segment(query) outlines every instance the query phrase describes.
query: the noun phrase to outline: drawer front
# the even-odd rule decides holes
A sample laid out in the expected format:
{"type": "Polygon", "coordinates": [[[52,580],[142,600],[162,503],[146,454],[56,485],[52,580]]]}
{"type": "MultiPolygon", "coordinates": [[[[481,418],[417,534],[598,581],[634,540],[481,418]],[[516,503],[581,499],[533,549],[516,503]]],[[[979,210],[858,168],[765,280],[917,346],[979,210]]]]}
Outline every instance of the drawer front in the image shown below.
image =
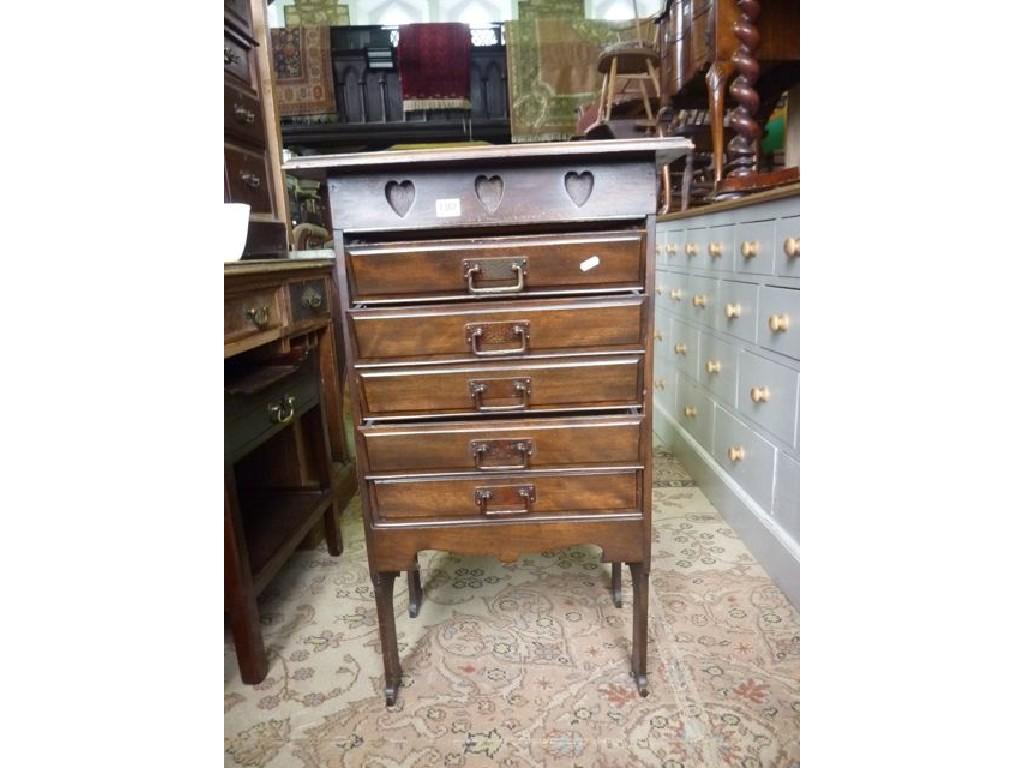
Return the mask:
{"type": "Polygon", "coordinates": [[[715,415],[714,455],[717,462],[766,510],[771,510],[776,448],[722,409],[718,408],[715,415]]]}
{"type": "Polygon", "coordinates": [[[573,351],[637,352],[643,348],[642,324],[644,297],[608,301],[566,303],[557,301],[531,302],[527,307],[506,302],[483,309],[461,305],[421,309],[383,309],[355,310],[349,313],[358,361],[416,359],[465,359],[524,356],[573,351]]]}
{"type": "Polygon", "coordinates": [[[799,241],[800,235],[799,226],[800,216],[780,218],[776,225],[776,244],[775,273],[782,276],[799,277],[799,241]]]}
{"type": "Polygon", "coordinates": [[[637,465],[641,462],[640,435],[640,417],[625,417],[583,417],[575,419],[548,419],[478,422],[462,422],[432,425],[362,427],[360,431],[366,447],[368,474],[399,473],[448,473],[477,470],[482,474],[498,471],[527,470],[596,466],[637,465]]]}
{"type": "Polygon", "coordinates": [[[246,336],[280,327],[286,324],[285,314],[282,309],[278,290],[272,288],[234,297],[226,297],[224,307],[224,324],[225,340],[233,340],[246,336]]]}
{"type": "Polygon", "coordinates": [[[319,378],[315,355],[310,355],[297,371],[254,394],[225,394],[225,461],[234,461],[245,455],[273,433],[292,423],[303,413],[319,401],[319,378]]]}
{"type": "Polygon", "coordinates": [[[698,269],[706,269],[710,267],[708,259],[707,248],[708,236],[706,227],[687,227],[685,234],[680,264],[682,268],[687,270],[698,269]]]}
{"type": "Polygon", "coordinates": [[[699,378],[699,363],[700,359],[699,342],[699,333],[696,328],[682,321],[672,318],[671,323],[670,350],[676,369],[682,371],[695,380],[699,378]]]}
{"type": "Polygon", "coordinates": [[[714,393],[717,399],[731,407],[735,407],[736,401],[737,361],[738,347],[704,333],[700,333],[700,382],[708,389],[714,393]]]}
{"type": "Polygon", "coordinates": [[[592,408],[617,408],[641,405],[642,357],[631,356],[559,362],[411,368],[356,371],[365,401],[367,417],[402,417],[409,416],[494,414],[592,408]]]}
{"type": "Polygon", "coordinates": [[[668,236],[668,232],[662,228],[658,228],[656,232],[655,257],[656,261],[656,267],[663,268],[667,265],[667,261],[666,244],[668,236]]]}
{"type": "Polygon", "coordinates": [[[796,359],[800,358],[799,336],[800,332],[799,290],[770,287],[759,288],[757,335],[757,343],[761,346],[796,359]]]}
{"type": "Polygon", "coordinates": [[[688,279],[686,275],[674,273],[667,273],[663,279],[664,291],[663,298],[666,309],[673,315],[682,317],[686,315],[686,301],[689,294],[687,283],[688,279]]]}
{"type": "Polygon", "coordinates": [[[247,151],[226,145],[225,152],[226,179],[229,193],[230,201],[249,204],[253,213],[272,213],[269,176],[265,155],[247,151]]]}
{"type": "Polygon", "coordinates": [[[599,473],[533,474],[496,474],[488,477],[375,480],[370,483],[374,513],[379,520],[416,520],[420,521],[467,520],[478,522],[489,520],[538,519],[579,515],[624,514],[639,513],[641,501],[641,473],[635,469],[599,473]]]}
{"type": "Polygon", "coordinates": [[[738,391],[738,408],[740,412],[789,444],[794,446],[798,395],[799,372],[744,351],[739,356],[738,391]]]}
{"type": "Polygon", "coordinates": [[[293,321],[313,320],[328,317],[330,313],[330,300],[325,279],[318,279],[291,283],[289,289],[290,293],[291,313],[293,321]]]}
{"type": "Polygon", "coordinates": [[[711,452],[713,447],[713,430],[715,414],[715,407],[713,402],[697,384],[677,373],[675,418],[707,451],[711,452]]]}
{"type": "Polygon", "coordinates": [[[716,328],[721,331],[756,343],[757,337],[757,303],[758,285],[724,280],[718,283],[718,305],[714,315],[716,328]]]}
{"type": "Polygon", "coordinates": [[[774,265],[775,237],[775,224],[774,220],[755,222],[738,223],[736,231],[736,248],[735,267],[737,272],[763,275],[772,274],[774,265]]]}
{"type": "Polygon", "coordinates": [[[227,13],[227,17],[245,33],[251,34],[251,13],[248,0],[225,0],[224,6],[227,13]]]}
{"type": "Polygon", "coordinates": [[[665,243],[665,262],[668,269],[675,271],[682,269],[685,263],[685,258],[683,253],[685,238],[685,228],[681,227],[677,227],[668,230],[665,243]]]}
{"type": "Polygon", "coordinates": [[[670,413],[673,405],[667,381],[672,377],[673,373],[671,362],[664,356],[657,356],[654,358],[652,388],[654,403],[670,413]]]}
{"type": "Polygon", "coordinates": [[[642,288],[644,276],[643,261],[644,235],[639,231],[621,231],[598,234],[523,236],[469,240],[424,241],[349,246],[347,250],[348,271],[353,299],[357,301],[399,301],[417,298],[471,299],[497,299],[513,295],[533,296],[554,293],[581,293],[642,288]]]}
{"type": "Polygon", "coordinates": [[[707,262],[710,269],[718,271],[732,271],[734,267],[735,235],[735,228],[733,224],[711,227],[707,231],[707,262]]]}
{"type": "Polygon", "coordinates": [[[225,34],[224,41],[224,64],[225,74],[235,77],[239,83],[251,87],[253,83],[250,56],[250,49],[232,36],[225,34]]]}
{"type": "Polygon", "coordinates": [[[224,90],[224,125],[226,133],[240,140],[260,146],[265,144],[263,117],[261,104],[259,99],[245,93],[225,83],[224,90]]]}
{"type": "Polygon", "coordinates": [[[781,527],[799,543],[799,521],[800,495],[799,484],[799,463],[785,454],[778,452],[777,463],[774,504],[772,514],[781,527]]]}
{"type": "Polygon", "coordinates": [[[687,275],[684,280],[683,288],[682,303],[686,316],[694,322],[709,327],[715,327],[715,315],[718,310],[719,303],[718,288],[719,281],[715,279],[698,277],[687,275]]]}
{"type": "Polygon", "coordinates": [[[655,326],[653,340],[653,344],[655,359],[668,360],[670,355],[669,351],[671,342],[671,318],[667,311],[659,307],[656,307],[655,314],[655,326]]]}

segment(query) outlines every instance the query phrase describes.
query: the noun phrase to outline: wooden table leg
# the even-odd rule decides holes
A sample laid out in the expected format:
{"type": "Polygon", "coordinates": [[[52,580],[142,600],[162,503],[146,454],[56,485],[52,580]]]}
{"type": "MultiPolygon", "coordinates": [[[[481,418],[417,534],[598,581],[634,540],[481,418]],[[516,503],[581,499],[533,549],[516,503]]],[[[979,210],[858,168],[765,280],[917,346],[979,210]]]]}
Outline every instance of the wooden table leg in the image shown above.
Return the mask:
{"type": "Polygon", "coordinates": [[[239,668],[243,682],[253,684],[261,682],[266,676],[268,669],[266,654],[259,623],[259,613],[235,485],[233,468],[229,465],[225,471],[225,514],[224,518],[225,564],[225,605],[228,615],[239,668]]]}
{"type": "Polygon", "coordinates": [[[399,575],[397,571],[382,571],[371,574],[374,590],[383,660],[385,671],[385,691],[386,705],[395,705],[402,676],[397,645],[397,633],[393,605],[393,591],[395,578],[399,575]]]}
{"type": "Polygon", "coordinates": [[[733,71],[733,64],[729,62],[714,62],[710,67],[706,75],[706,81],[708,90],[714,176],[714,182],[721,181],[723,174],[724,152],[724,111],[725,95],[727,82],[733,71]]]}
{"type": "Polygon", "coordinates": [[[612,590],[613,602],[616,607],[621,608],[622,604],[621,577],[621,568],[622,564],[619,562],[612,562],[612,590]]]}
{"type": "Polygon", "coordinates": [[[649,583],[649,566],[645,563],[630,563],[633,588],[633,629],[632,672],[635,678],[640,696],[644,697],[649,695],[649,687],[647,675],[648,626],[649,616],[648,605],[649,583]]]}
{"type": "Polygon", "coordinates": [[[420,568],[418,562],[408,572],[409,606],[409,616],[416,619],[422,605],[423,597],[420,568]]]}

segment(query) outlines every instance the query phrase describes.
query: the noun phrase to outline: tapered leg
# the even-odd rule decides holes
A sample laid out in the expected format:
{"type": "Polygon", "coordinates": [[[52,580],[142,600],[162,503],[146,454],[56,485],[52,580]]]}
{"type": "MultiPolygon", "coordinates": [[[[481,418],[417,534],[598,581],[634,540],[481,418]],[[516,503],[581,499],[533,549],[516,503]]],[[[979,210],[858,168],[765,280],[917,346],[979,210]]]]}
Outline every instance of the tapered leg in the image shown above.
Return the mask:
{"type": "Polygon", "coordinates": [[[266,676],[268,667],[265,649],[259,623],[259,616],[255,591],[236,492],[233,469],[229,465],[225,472],[225,526],[224,531],[225,553],[224,569],[225,573],[225,608],[228,614],[237,659],[243,683],[254,684],[261,682],[266,676]]]}
{"type": "Polygon", "coordinates": [[[621,608],[622,604],[621,577],[621,562],[612,562],[612,590],[613,602],[615,606],[621,608]]]}
{"type": "Polygon", "coordinates": [[[409,608],[409,616],[416,619],[422,605],[423,598],[420,569],[417,562],[408,572],[409,608]]]}
{"type": "Polygon", "coordinates": [[[401,671],[397,643],[397,633],[393,605],[393,594],[394,582],[399,572],[390,571],[373,573],[372,578],[374,590],[383,660],[385,669],[385,696],[388,707],[395,704],[401,679],[401,671]]]}
{"type": "Polygon", "coordinates": [[[334,504],[332,503],[324,513],[324,528],[327,547],[329,554],[336,557],[341,555],[343,551],[343,545],[342,538],[335,512],[334,504]]]}
{"type": "Polygon", "coordinates": [[[717,62],[712,64],[706,75],[706,80],[709,99],[709,108],[711,124],[710,130],[711,134],[714,177],[715,182],[721,181],[723,173],[724,153],[724,115],[725,95],[727,82],[733,71],[733,65],[728,62],[717,62]]]}
{"type": "Polygon", "coordinates": [[[629,563],[633,587],[633,633],[632,672],[635,678],[640,696],[647,696],[649,692],[647,673],[648,624],[649,566],[645,563],[629,563]]]}

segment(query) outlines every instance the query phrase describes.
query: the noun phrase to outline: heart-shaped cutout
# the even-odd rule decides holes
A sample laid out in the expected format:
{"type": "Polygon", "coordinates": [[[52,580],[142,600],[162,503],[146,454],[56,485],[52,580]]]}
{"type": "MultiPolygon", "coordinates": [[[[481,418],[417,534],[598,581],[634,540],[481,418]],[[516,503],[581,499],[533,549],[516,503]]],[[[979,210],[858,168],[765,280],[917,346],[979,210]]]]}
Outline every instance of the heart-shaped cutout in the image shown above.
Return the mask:
{"type": "Polygon", "coordinates": [[[400,182],[392,180],[386,183],[385,188],[385,195],[389,204],[399,217],[403,217],[408,213],[415,199],[415,187],[412,181],[408,180],[404,180],[400,182]]]}
{"type": "Polygon", "coordinates": [[[577,173],[572,171],[566,173],[564,182],[567,193],[572,200],[578,207],[582,207],[588,200],[592,192],[594,183],[594,177],[592,173],[588,171],[577,173]]]}
{"type": "Polygon", "coordinates": [[[489,177],[480,174],[475,181],[475,188],[476,194],[482,205],[488,212],[493,214],[500,204],[503,194],[503,181],[501,177],[497,175],[489,177]]]}

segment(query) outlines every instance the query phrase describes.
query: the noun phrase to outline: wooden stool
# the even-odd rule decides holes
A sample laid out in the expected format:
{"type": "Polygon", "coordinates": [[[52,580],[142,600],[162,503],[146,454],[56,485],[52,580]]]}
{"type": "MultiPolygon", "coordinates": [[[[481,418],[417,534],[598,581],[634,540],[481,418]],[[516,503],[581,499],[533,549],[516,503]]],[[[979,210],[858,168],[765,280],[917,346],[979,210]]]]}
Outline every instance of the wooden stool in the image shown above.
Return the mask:
{"type": "Polygon", "coordinates": [[[655,120],[646,83],[647,79],[653,83],[654,93],[660,102],[661,90],[657,69],[659,61],[658,53],[652,48],[637,42],[620,42],[607,47],[601,53],[598,62],[598,72],[604,75],[599,103],[605,120],[610,119],[618,80],[624,80],[626,87],[633,79],[640,83],[643,104],[651,128],[655,127],[655,120]]]}

